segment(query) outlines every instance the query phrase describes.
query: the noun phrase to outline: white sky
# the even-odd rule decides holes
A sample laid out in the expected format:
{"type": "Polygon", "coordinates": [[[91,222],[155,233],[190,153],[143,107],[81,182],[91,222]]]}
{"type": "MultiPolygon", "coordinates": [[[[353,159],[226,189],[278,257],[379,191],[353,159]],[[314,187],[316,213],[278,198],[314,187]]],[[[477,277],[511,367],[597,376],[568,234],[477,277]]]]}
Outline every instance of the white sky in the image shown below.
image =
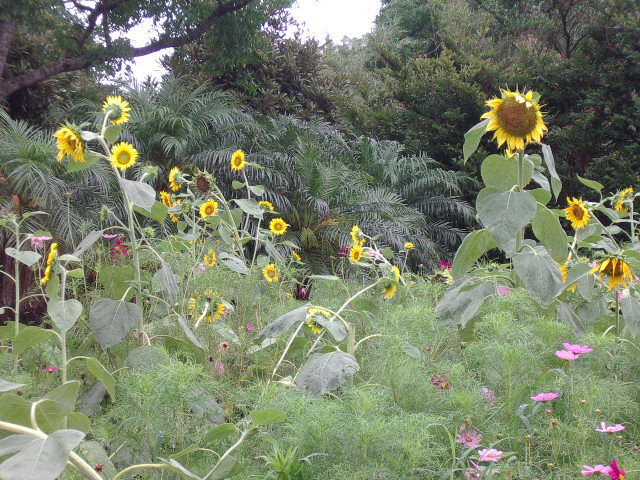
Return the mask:
{"type": "MultiPolygon", "coordinates": [[[[381,5],[380,0],[298,0],[292,8],[292,15],[301,25],[306,37],[313,37],[322,43],[327,35],[335,42],[340,43],[343,37],[360,37],[372,30],[374,20],[380,9],[381,5]]],[[[159,62],[161,57],[170,53],[170,49],[135,59],[131,67],[135,78],[142,80],[149,76],[159,79],[164,72],[159,62]]],[[[149,42],[149,24],[138,26],[129,32],[135,46],[142,46],[149,42]]]]}

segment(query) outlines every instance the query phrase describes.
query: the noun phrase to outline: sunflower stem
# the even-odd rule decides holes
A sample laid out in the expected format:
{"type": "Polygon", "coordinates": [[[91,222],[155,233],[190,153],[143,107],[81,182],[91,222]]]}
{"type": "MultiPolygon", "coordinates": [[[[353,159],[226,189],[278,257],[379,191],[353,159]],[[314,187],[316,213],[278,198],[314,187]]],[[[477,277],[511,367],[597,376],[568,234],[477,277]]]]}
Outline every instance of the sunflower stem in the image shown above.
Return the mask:
{"type": "MultiPolygon", "coordinates": [[[[517,154],[518,162],[517,160],[518,183],[518,192],[524,192],[524,171],[523,167],[524,155],[524,150],[518,150],[517,154]]],[[[524,240],[524,227],[516,232],[515,245],[515,253],[517,253],[521,250],[524,240]]],[[[516,275],[516,287],[521,287],[522,283],[521,279],[516,275]]]]}
{"type": "MultiPolygon", "coordinates": [[[[14,314],[15,312],[14,337],[13,343],[15,346],[15,340],[19,334],[20,328],[20,263],[17,258],[14,258],[14,275],[15,297],[15,301],[14,314]]],[[[15,237],[16,249],[19,250],[19,224],[16,220],[14,233],[15,237]]],[[[19,362],[18,355],[15,355],[14,364],[14,373],[17,373],[19,362]]]]}
{"type": "Polygon", "coordinates": [[[616,313],[615,328],[616,336],[620,337],[620,302],[619,291],[616,287],[615,294],[616,313]]]}

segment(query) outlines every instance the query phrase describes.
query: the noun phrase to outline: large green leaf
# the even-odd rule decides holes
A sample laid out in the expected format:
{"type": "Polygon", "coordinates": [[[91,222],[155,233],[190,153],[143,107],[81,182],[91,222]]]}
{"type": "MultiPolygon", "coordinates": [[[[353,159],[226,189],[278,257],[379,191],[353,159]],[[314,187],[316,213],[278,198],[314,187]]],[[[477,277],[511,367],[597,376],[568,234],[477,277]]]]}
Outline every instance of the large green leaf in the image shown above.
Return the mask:
{"type": "Polygon", "coordinates": [[[102,465],[102,469],[103,475],[106,479],[110,479],[114,478],[117,472],[109,456],[103,447],[97,441],[90,441],[86,442],[82,442],[79,448],[79,452],[81,455],[89,464],[94,466],[99,464],[102,465]]]}
{"type": "Polygon", "coordinates": [[[122,125],[111,125],[107,126],[104,132],[104,137],[105,139],[108,143],[113,144],[118,138],[122,130],[122,125]]]}
{"type": "Polygon", "coordinates": [[[227,438],[230,436],[235,435],[238,431],[234,424],[228,423],[218,425],[210,430],[206,433],[200,443],[204,446],[210,445],[219,441],[227,438]]]}
{"type": "Polygon", "coordinates": [[[161,285],[163,294],[165,298],[170,305],[174,305],[177,301],[179,289],[176,277],[168,263],[162,261],[161,268],[155,273],[159,278],[161,285]]]}
{"type": "Polygon", "coordinates": [[[72,254],[77,257],[81,257],[83,253],[89,249],[96,241],[102,238],[103,232],[102,230],[94,230],[89,233],[80,243],[76,248],[72,254]]]}
{"type": "Polygon", "coordinates": [[[152,186],[148,184],[124,179],[119,180],[122,189],[127,195],[132,204],[142,208],[146,210],[151,211],[156,200],[156,193],[152,186]]]}
{"type": "MultiPolygon", "coordinates": [[[[129,287],[133,285],[134,275],[133,267],[128,265],[124,266],[112,265],[103,265],[98,272],[98,286],[104,289],[103,295],[114,300],[120,300],[123,296],[129,287]]],[[[135,291],[132,287],[124,299],[129,300],[135,295],[135,291]]]]}
{"type": "Polygon", "coordinates": [[[135,304],[122,301],[116,301],[109,299],[100,299],[92,304],[89,313],[89,320],[96,338],[100,345],[105,349],[110,347],[122,341],[133,326],[137,325],[142,316],[142,312],[139,306],[135,304]]]}
{"type": "Polygon", "coordinates": [[[553,302],[563,285],[561,273],[559,267],[543,246],[538,246],[534,248],[525,248],[520,252],[514,254],[512,259],[515,271],[524,284],[530,295],[541,305],[548,306],[553,302]]]}
{"type": "Polygon", "coordinates": [[[537,203],[537,210],[532,222],[532,228],[534,233],[538,239],[546,248],[553,259],[559,262],[563,261],[567,258],[568,252],[568,240],[565,232],[561,225],[557,215],[540,203],[537,203]]]}
{"type": "Polygon", "coordinates": [[[76,430],[67,429],[57,431],[44,438],[34,438],[27,444],[17,453],[0,464],[0,478],[4,480],[55,480],[61,474],[65,467],[71,451],[80,444],[85,434],[76,430]]]}
{"type": "Polygon", "coordinates": [[[351,355],[340,350],[337,350],[332,352],[323,354],[314,354],[300,367],[295,382],[297,386],[313,396],[320,396],[332,391],[342,385],[346,380],[354,375],[360,368],[355,358],[351,355]]]}
{"type": "Polygon", "coordinates": [[[491,119],[485,119],[478,123],[465,133],[464,137],[463,154],[465,164],[468,159],[476,150],[479,144],[482,137],[486,131],[486,127],[491,119]]]}
{"type": "Polygon", "coordinates": [[[168,211],[168,207],[161,203],[162,202],[155,201],[151,209],[150,210],[142,208],[136,205],[132,208],[137,212],[147,217],[152,219],[161,224],[163,223],[167,215],[168,211]]]}
{"type": "Polygon", "coordinates": [[[557,201],[562,187],[562,183],[559,176],[556,171],[554,158],[550,146],[545,144],[541,144],[542,149],[543,157],[551,178],[551,188],[557,201]]]}
{"type": "MultiPolygon", "coordinates": [[[[509,190],[518,185],[518,158],[515,156],[508,158],[501,155],[491,155],[483,160],[481,167],[481,175],[486,187],[494,187],[504,191],[509,190]]],[[[534,169],[533,161],[525,157],[523,160],[523,186],[529,183],[533,175],[534,169]]]]}
{"type": "Polygon", "coordinates": [[[255,199],[234,199],[233,201],[247,214],[257,219],[262,220],[264,212],[255,199]]]}
{"type": "Polygon", "coordinates": [[[491,233],[486,229],[480,229],[472,232],[466,236],[456,253],[451,270],[452,276],[457,279],[461,277],[469,271],[480,257],[488,251],[496,247],[496,244],[491,233]]]}
{"type": "Polygon", "coordinates": [[[305,321],[307,315],[307,311],[311,304],[306,304],[282,315],[266,326],[258,335],[258,337],[274,338],[277,337],[291,328],[295,324],[299,322],[305,321]]]}
{"type": "Polygon", "coordinates": [[[263,425],[267,425],[279,423],[284,422],[286,418],[286,413],[280,410],[269,408],[271,409],[260,410],[256,410],[249,412],[251,418],[254,424],[258,426],[263,425]]]}
{"type": "Polygon", "coordinates": [[[53,299],[48,302],[47,311],[49,315],[58,328],[63,333],[65,333],[72,328],[82,313],[82,305],[79,301],[74,299],[60,300],[53,299]]]}
{"type": "Polygon", "coordinates": [[[0,379],[0,392],[7,392],[13,390],[15,390],[24,386],[25,386],[25,384],[21,384],[10,382],[1,378],[0,379]]]}
{"type": "Polygon", "coordinates": [[[31,251],[19,251],[13,247],[9,247],[5,249],[5,253],[9,256],[26,265],[29,267],[33,266],[36,263],[41,259],[41,255],[39,253],[31,251]]]}
{"type": "Polygon", "coordinates": [[[28,349],[45,341],[56,334],[52,331],[40,327],[30,326],[21,328],[19,333],[13,341],[13,347],[12,351],[14,355],[19,355],[28,349]]]}
{"type": "Polygon", "coordinates": [[[442,297],[436,307],[436,311],[444,323],[450,325],[460,325],[463,329],[469,321],[476,315],[483,303],[495,293],[495,285],[491,282],[483,282],[474,277],[467,277],[455,283],[442,297]]]}
{"type": "Polygon", "coordinates": [[[238,257],[232,254],[225,252],[219,252],[218,256],[218,260],[232,270],[237,273],[245,275],[249,273],[249,270],[244,261],[238,257]]]}
{"type": "Polygon", "coordinates": [[[509,254],[513,252],[514,240],[517,232],[528,224],[535,215],[537,202],[533,196],[527,192],[507,191],[502,191],[492,187],[488,187],[480,191],[477,198],[477,213],[482,223],[492,234],[497,244],[509,254]]]}
{"type": "Polygon", "coordinates": [[[627,297],[622,299],[620,305],[624,320],[624,329],[622,332],[634,338],[640,333],[640,301],[632,295],[628,295],[627,297]]]}
{"type": "Polygon", "coordinates": [[[563,320],[577,337],[581,337],[584,336],[584,326],[582,321],[569,305],[568,305],[560,301],[556,307],[556,311],[560,319],[563,320]]]}
{"type": "Polygon", "coordinates": [[[604,185],[596,181],[584,178],[578,175],[577,176],[578,180],[584,185],[597,191],[597,192],[601,192],[601,191],[604,187],[604,185]]]}
{"type": "Polygon", "coordinates": [[[87,367],[90,372],[99,380],[105,385],[106,389],[110,396],[112,402],[115,402],[115,398],[116,392],[115,390],[116,384],[115,380],[113,376],[97,359],[93,357],[89,357],[86,361],[87,367]]]}
{"type": "MultiPolygon", "coordinates": [[[[40,429],[46,432],[52,432],[59,429],[67,427],[69,420],[74,414],[74,410],[80,384],[80,381],[68,381],[47,393],[38,403],[36,410],[36,420],[40,429]]],[[[83,422],[88,429],[88,422],[83,422]]],[[[84,431],[86,429],[77,428],[84,431]]]]}

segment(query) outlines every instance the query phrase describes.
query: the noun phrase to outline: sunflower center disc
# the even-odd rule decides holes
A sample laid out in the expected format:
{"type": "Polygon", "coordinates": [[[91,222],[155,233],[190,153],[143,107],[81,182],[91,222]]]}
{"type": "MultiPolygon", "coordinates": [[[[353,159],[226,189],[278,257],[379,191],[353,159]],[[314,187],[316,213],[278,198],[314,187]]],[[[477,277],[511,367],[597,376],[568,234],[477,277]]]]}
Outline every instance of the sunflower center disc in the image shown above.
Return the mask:
{"type": "Polygon", "coordinates": [[[130,158],[129,154],[125,152],[118,154],[118,163],[125,165],[129,162],[129,158],[130,158]]]}
{"type": "Polygon", "coordinates": [[[513,136],[524,137],[531,134],[535,129],[537,121],[536,111],[534,107],[527,107],[525,102],[521,103],[514,98],[506,98],[497,109],[497,117],[501,128],[513,136]]]}

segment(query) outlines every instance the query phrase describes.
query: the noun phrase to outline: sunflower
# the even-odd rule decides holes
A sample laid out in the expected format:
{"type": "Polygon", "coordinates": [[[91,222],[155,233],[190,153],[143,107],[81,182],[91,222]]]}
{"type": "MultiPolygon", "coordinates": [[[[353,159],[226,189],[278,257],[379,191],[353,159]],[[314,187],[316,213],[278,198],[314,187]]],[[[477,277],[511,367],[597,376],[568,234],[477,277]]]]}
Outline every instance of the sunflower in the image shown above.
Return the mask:
{"type": "Polygon", "coordinates": [[[208,253],[208,254],[204,256],[203,261],[204,265],[208,267],[212,267],[216,265],[216,253],[214,250],[210,249],[209,248],[208,253]]]}
{"type": "Polygon", "coordinates": [[[111,124],[116,125],[127,123],[129,119],[131,108],[129,104],[126,100],[123,100],[121,96],[107,96],[106,101],[104,102],[102,111],[106,113],[108,110],[111,118],[110,121],[111,124]]]}
{"type": "Polygon", "coordinates": [[[240,171],[244,168],[246,163],[245,159],[245,155],[242,149],[237,149],[233,154],[231,158],[231,166],[232,170],[236,171],[240,171]]]}
{"type": "Polygon", "coordinates": [[[506,142],[509,150],[523,150],[528,142],[540,142],[547,128],[544,123],[538,102],[534,99],[535,93],[530,90],[525,94],[518,91],[513,92],[502,88],[501,98],[494,98],[485,103],[492,109],[480,117],[490,119],[485,131],[495,131],[493,139],[496,139],[499,147],[506,142]]]}
{"type": "Polygon", "coordinates": [[[358,225],[354,225],[352,228],[351,233],[351,237],[354,244],[355,245],[362,247],[364,245],[365,241],[364,234],[358,225]]]}
{"type": "Polygon", "coordinates": [[[292,250],[292,255],[297,261],[301,261],[302,259],[300,255],[297,252],[293,251],[292,250]]]}
{"type": "Polygon", "coordinates": [[[401,274],[399,269],[397,266],[393,265],[391,268],[392,272],[393,272],[395,281],[398,282],[399,282],[401,278],[401,274]]]}
{"type": "Polygon", "coordinates": [[[269,282],[277,282],[278,280],[278,272],[276,267],[275,264],[268,264],[267,266],[263,268],[262,272],[265,279],[269,282]]]}
{"type": "Polygon", "coordinates": [[[349,256],[351,261],[353,262],[357,262],[361,261],[363,253],[363,250],[361,246],[357,245],[353,245],[350,250],[350,252],[349,256]]]}
{"type": "Polygon", "coordinates": [[[316,322],[313,317],[308,317],[305,322],[306,325],[311,329],[312,333],[316,334],[316,335],[320,334],[323,330],[323,326],[316,322]]]}
{"type": "Polygon", "coordinates": [[[627,285],[626,281],[633,281],[634,277],[628,264],[624,260],[614,257],[610,257],[595,266],[589,273],[592,274],[598,274],[601,280],[605,274],[609,277],[608,289],[610,290],[620,284],[622,284],[626,289],[627,285]]]}
{"type": "Polygon", "coordinates": [[[286,222],[281,218],[276,218],[271,220],[269,227],[270,231],[275,235],[283,235],[287,230],[288,224],[284,223],[286,222]]]}
{"type": "Polygon", "coordinates": [[[394,284],[390,283],[386,283],[382,288],[381,294],[382,293],[383,293],[386,300],[391,300],[394,296],[397,290],[397,286],[394,284]]]}
{"type": "Polygon", "coordinates": [[[216,311],[212,314],[214,322],[215,321],[219,320],[225,315],[226,311],[226,307],[224,303],[220,302],[218,302],[216,306],[216,311]]]}
{"type": "Polygon", "coordinates": [[[209,200],[205,202],[200,206],[200,216],[203,218],[216,215],[218,211],[218,202],[214,200],[209,200]]]}
{"type": "Polygon", "coordinates": [[[274,206],[271,202],[264,200],[259,202],[258,201],[258,205],[267,209],[272,212],[275,210],[274,206]]]}
{"type": "Polygon", "coordinates": [[[411,250],[415,248],[415,245],[411,242],[406,242],[404,245],[405,250],[411,250]]]}
{"type": "Polygon", "coordinates": [[[565,210],[566,217],[571,223],[572,227],[576,230],[586,227],[589,222],[590,215],[587,209],[581,199],[579,200],[574,197],[571,199],[567,196],[567,201],[569,205],[565,210]]]}
{"type": "Polygon", "coordinates": [[[169,193],[165,191],[160,191],[159,194],[160,195],[162,204],[169,208],[173,206],[174,206],[169,193]]]}
{"type": "Polygon", "coordinates": [[[74,128],[70,126],[66,126],[58,129],[53,135],[56,139],[57,147],[59,151],[57,157],[57,161],[60,163],[65,156],[70,156],[73,162],[84,163],[85,161],[85,145],[78,131],[74,128]]]}
{"type": "Polygon", "coordinates": [[[112,166],[113,167],[124,171],[134,165],[138,156],[138,151],[133,146],[133,145],[127,142],[122,142],[113,145],[111,149],[111,153],[109,160],[112,166]]]}
{"type": "Polygon", "coordinates": [[[168,176],[170,188],[175,192],[181,189],[180,184],[182,180],[181,177],[181,170],[177,167],[173,167],[170,171],[168,176]]]}
{"type": "Polygon", "coordinates": [[[325,309],[321,307],[310,307],[307,311],[307,315],[305,323],[311,330],[314,334],[318,335],[323,331],[324,327],[314,319],[321,315],[327,319],[331,317],[331,313],[325,309]]]}
{"type": "Polygon", "coordinates": [[[197,189],[202,193],[208,193],[211,188],[211,179],[209,175],[205,174],[201,174],[196,178],[195,183],[197,189]]]}
{"type": "Polygon", "coordinates": [[[43,276],[41,280],[41,285],[46,285],[50,280],[52,275],[54,262],[58,254],[58,244],[54,242],[51,244],[49,253],[47,258],[45,271],[43,276]]]}
{"type": "MultiPolygon", "coordinates": [[[[562,280],[564,284],[566,284],[568,279],[568,267],[567,262],[566,262],[562,264],[558,264],[562,276],[562,280]]],[[[576,291],[577,287],[577,283],[574,283],[567,287],[567,291],[574,292],[576,291]]]]}
{"type": "Polygon", "coordinates": [[[625,214],[628,210],[624,205],[625,201],[630,201],[634,200],[632,198],[628,200],[625,198],[629,195],[632,195],[634,192],[633,188],[629,187],[628,187],[619,194],[617,202],[615,206],[615,210],[619,212],[625,212],[625,214]]]}

